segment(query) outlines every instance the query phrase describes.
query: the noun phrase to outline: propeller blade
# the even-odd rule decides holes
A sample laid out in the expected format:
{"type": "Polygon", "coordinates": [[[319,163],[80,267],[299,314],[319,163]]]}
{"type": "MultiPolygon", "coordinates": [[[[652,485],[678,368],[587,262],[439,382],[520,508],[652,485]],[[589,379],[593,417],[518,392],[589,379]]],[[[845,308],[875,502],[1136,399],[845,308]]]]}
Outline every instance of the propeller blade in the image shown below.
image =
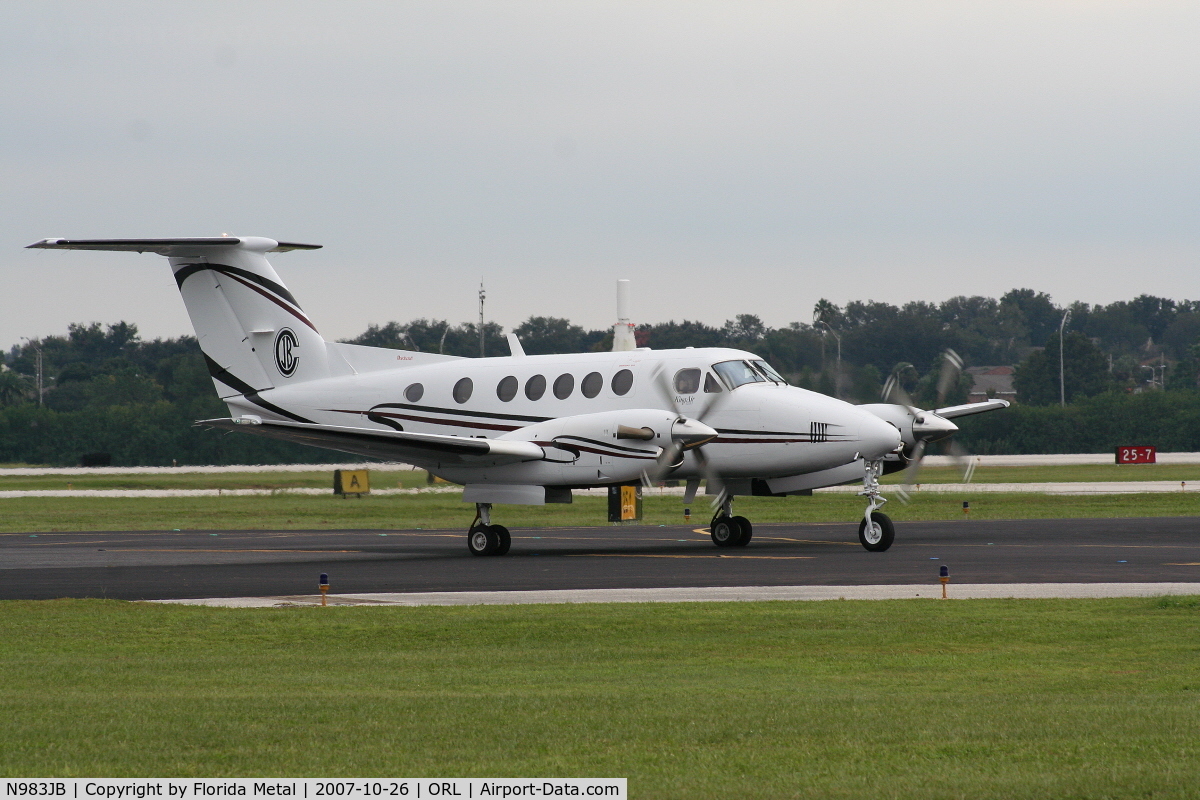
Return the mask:
{"type": "Polygon", "coordinates": [[[673,440],[663,448],[655,460],[655,465],[644,472],[651,482],[657,482],[665,479],[667,475],[682,463],[683,445],[673,440]]]}
{"type": "Polygon", "coordinates": [[[949,454],[954,460],[956,465],[963,475],[963,484],[971,482],[976,465],[976,460],[972,458],[970,453],[960,444],[954,441],[950,441],[947,447],[949,454]]]}
{"type": "Polygon", "coordinates": [[[680,417],[685,416],[676,401],[676,396],[671,385],[664,365],[660,363],[651,374],[651,384],[664,402],[665,407],[671,410],[680,417]]]}
{"type": "Polygon", "coordinates": [[[707,486],[707,492],[714,495],[714,499],[711,505],[715,508],[721,505],[725,499],[725,485],[719,473],[712,463],[704,453],[702,448],[698,448],[695,452],[695,457],[704,475],[707,486]]]}
{"type": "Polygon", "coordinates": [[[905,470],[901,486],[898,491],[901,501],[907,504],[910,500],[910,492],[914,486],[918,485],[918,479],[927,443],[925,439],[919,439],[916,444],[910,457],[909,465],[905,470]]]}
{"type": "Polygon", "coordinates": [[[937,387],[937,408],[943,407],[947,393],[957,382],[963,368],[963,362],[960,356],[952,349],[947,349],[943,354],[943,359],[937,387]]]}
{"type": "Polygon", "coordinates": [[[896,371],[894,371],[888,378],[884,386],[882,394],[882,398],[884,402],[896,403],[911,408],[915,408],[912,398],[902,386],[896,371]]]}

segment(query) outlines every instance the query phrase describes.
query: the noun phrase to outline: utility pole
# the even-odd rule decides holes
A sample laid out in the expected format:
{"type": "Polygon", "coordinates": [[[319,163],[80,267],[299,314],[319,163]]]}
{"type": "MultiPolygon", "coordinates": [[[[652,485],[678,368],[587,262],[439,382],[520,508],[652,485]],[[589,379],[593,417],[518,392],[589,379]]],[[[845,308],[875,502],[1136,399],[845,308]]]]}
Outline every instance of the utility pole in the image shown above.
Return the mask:
{"type": "Polygon", "coordinates": [[[1060,406],[1065,407],[1065,390],[1064,367],[1064,358],[1065,344],[1064,337],[1065,327],[1069,319],[1071,313],[1069,309],[1064,313],[1060,326],[1060,406]]]}
{"type": "Polygon", "coordinates": [[[818,319],[815,324],[823,325],[835,338],[837,343],[837,355],[835,379],[835,397],[840,398],[841,375],[842,371],[841,350],[841,336],[824,320],[818,319]]]}
{"type": "Polygon", "coordinates": [[[480,357],[485,357],[484,313],[485,297],[485,292],[483,282],[481,281],[478,295],[479,299],[479,335],[480,357]]]}

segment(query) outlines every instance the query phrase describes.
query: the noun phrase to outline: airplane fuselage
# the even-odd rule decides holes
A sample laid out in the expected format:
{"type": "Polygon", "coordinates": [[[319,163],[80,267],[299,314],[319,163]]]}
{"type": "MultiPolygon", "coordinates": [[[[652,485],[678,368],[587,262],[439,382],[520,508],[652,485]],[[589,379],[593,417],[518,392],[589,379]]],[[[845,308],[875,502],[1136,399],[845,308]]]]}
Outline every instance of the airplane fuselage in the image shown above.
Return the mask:
{"type": "MultiPolygon", "coordinates": [[[[900,441],[896,428],[851,404],[759,376],[736,387],[713,368],[715,364],[762,362],[754,353],[724,348],[690,348],[471,359],[448,359],[334,377],[260,392],[258,398],[309,422],[326,425],[535,442],[548,454],[543,460],[482,467],[431,458],[421,465],[454,483],[530,483],[551,486],[594,486],[635,480],[650,467],[670,439],[672,422],[709,408],[702,421],[717,431],[719,437],[705,445],[705,454],[723,477],[768,478],[820,471],[893,452],[900,441]],[[652,430],[650,439],[622,438],[618,427],[652,430]]],[[[239,395],[225,399],[234,415],[272,416],[239,395]]],[[[682,479],[702,477],[700,467],[690,451],[669,477],[682,479]]],[[[395,350],[398,358],[422,356],[395,350]]]]}

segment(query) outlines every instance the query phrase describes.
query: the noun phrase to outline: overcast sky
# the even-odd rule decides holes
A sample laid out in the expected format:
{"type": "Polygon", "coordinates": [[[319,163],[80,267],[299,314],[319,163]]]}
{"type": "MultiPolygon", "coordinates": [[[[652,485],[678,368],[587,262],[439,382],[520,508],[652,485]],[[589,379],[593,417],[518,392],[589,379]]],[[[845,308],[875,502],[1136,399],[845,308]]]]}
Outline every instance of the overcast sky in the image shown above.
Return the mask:
{"type": "Polygon", "coordinates": [[[273,264],[328,340],[358,335],[371,322],[431,317],[459,322],[475,318],[478,283],[487,284],[489,318],[510,329],[531,315],[558,315],[592,328],[614,322],[615,278],[632,278],[636,321],[694,318],[717,325],[739,313],[756,313],[772,326],[810,319],[817,299],[905,302],[1030,287],[1066,301],[1110,302],[1143,293],[1200,299],[1200,4],[1193,2],[627,2],[138,3],[109,0],[103,3],[0,2],[0,346],[64,331],[72,321],[134,321],[147,338],[191,332],[164,258],[145,255],[22,250],[41,237],[159,237],[229,233],[324,244],[323,251],[276,254],[273,264]]]}

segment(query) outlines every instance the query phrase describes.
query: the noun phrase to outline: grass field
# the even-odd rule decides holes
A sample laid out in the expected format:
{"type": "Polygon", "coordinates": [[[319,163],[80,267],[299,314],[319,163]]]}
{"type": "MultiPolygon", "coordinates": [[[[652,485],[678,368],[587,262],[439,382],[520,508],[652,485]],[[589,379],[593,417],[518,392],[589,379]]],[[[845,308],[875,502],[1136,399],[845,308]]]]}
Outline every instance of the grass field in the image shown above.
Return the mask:
{"type": "MultiPolygon", "coordinates": [[[[1200,464],[1159,464],[1137,465],[1092,464],[1088,465],[1059,465],[1004,467],[977,467],[971,481],[977,483],[1098,482],[1121,481],[1173,481],[1200,482],[1200,464]]],[[[962,483],[962,473],[955,467],[923,467],[919,473],[920,483],[962,483]]],[[[884,478],[883,483],[902,483],[904,473],[895,473],[884,478]]]]}
{"type": "Polygon", "coordinates": [[[1079,601],[923,601],[239,610],[90,601],[0,602],[5,725],[0,730],[0,772],[7,776],[287,776],[628,777],[631,796],[641,798],[881,797],[898,798],[1126,797],[1195,798],[1200,772],[1200,597],[1079,601]]]}
{"type": "MultiPolygon", "coordinates": [[[[253,489],[332,488],[332,473],[328,471],[295,472],[195,473],[169,471],[155,474],[109,475],[98,474],[29,476],[7,475],[0,467],[0,490],[131,489],[253,489]]],[[[1200,465],[1135,465],[1096,464],[1018,467],[980,467],[974,472],[973,483],[1079,482],[1086,481],[1180,481],[1200,483],[1200,465]]],[[[371,469],[371,481],[374,488],[417,488],[425,486],[427,473],[423,470],[401,469],[371,469]]],[[[921,483],[961,483],[962,475],[957,469],[928,467],[920,470],[921,483]]],[[[896,484],[903,482],[903,473],[885,476],[883,483],[896,484]]]]}
{"type": "MultiPolygon", "coordinates": [[[[128,490],[147,489],[271,489],[316,488],[333,490],[333,471],[214,473],[167,472],[146,474],[112,475],[100,474],[23,476],[19,475],[6,475],[0,468],[0,490],[20,491],[37,490],[124,489],[128,490]]],[[[371,469],[370,478],[373,488],[419,488],[427,485],[427,473],[423,470],[379,470],[371,469]]]]}
{"type": "MultiPolygon", "coordinates": [[[[0,498],[0,533],[89,530],[370,529],[467,529],[474,514],[473,505],[463,503],[457,493],[445,494],[370,496],[360,499],[343,499],[333,496],[288,495],[223,497],[135,498],[0,498]]],[[[1200,516],[1200,493],[1174,493],[1084,496],[972,493],[968,490],[960,494],[917,494],[910,505],[890,501],[885,511],[897,521],[962,519],[962,501],[969,501],[971,519],[1008,519],[1113,517],[1200,516]]],[[[864,501],[855,495],[829,494],[808,497],[778,498],[737,498],[736,511],[756,522],[856,522],[863,513],[864,501]]],[[[607,524],[607,499],[583,495],[569,505],[499,506],[493,519],[509,527],[586,526],[607,524]]],[[[696,498],[691,522],[684,521],[680,496],[647,496],[644,502],[644,524],[706,526],[712,513],[707,498],[696,498]]]]}

